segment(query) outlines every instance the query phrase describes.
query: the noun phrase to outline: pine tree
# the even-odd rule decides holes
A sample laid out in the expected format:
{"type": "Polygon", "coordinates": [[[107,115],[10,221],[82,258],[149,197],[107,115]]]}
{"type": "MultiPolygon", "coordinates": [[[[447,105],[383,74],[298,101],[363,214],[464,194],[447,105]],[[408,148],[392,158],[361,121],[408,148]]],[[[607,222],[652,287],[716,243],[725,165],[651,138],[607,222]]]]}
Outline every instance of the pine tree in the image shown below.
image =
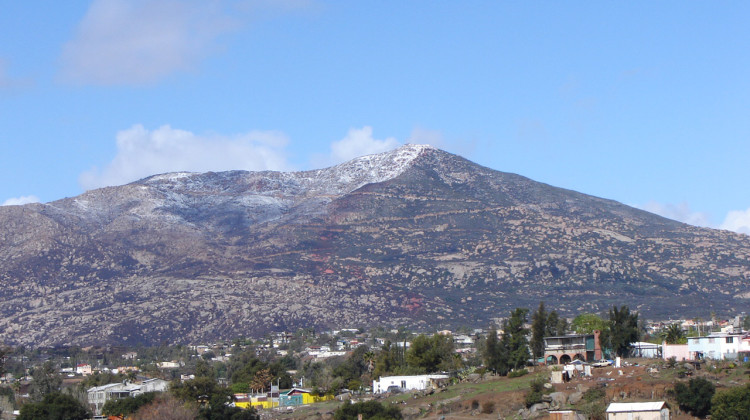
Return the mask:
{"type": "Polygon", "coordinates": [[[530,342],[531,351],[534,358],[542,357],[544,353],[544,337],[547,333],[548,328],[547,324],[548,320],[548,315],[545,309],[544,302],[542,301],[537,309],[532,316],[532,325],[531,330],[532,334],[530,342]]]}
{"type": "Polygon", "coordinates": [[[487,369],[495,373],[499,373],[502,369],[502,358],[499,341],[497,337],[497,330],[493,325],[489,330],[484,348],[484,362],[487,369]]]}
{"type": "Polygon", "coordinates": [[[553,310],[549,313],[546,326],[546,336],[561,336],[566,334],[568,326],[567,320],[563,317],[559,317],[556,311],[553,310]]]}
{"type": "Polygon", "coordinates": [[[503,335],[501,342],[501,349],[507,352],[507,366],[505,373],[512,369],[517,369],[526,365],[527,361],[531,356],[529,352],[529,345],[527,337],[528,333],[528,329],[524,327],[527,319],[528,309],[524,308],[516,308],[511,314],[510,318],[504,322],[503,335]]]}

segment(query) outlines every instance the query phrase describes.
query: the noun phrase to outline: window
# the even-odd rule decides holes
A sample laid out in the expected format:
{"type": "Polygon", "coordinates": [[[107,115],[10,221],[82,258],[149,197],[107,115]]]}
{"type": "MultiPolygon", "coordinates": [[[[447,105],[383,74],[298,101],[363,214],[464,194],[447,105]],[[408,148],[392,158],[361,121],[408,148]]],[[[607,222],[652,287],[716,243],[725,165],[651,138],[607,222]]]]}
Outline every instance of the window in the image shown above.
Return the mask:
{"type": "Polygon", "coordinates": [[[401,388],[406,389],[406,382],[407,381],[403,380],[401,382],[401,388]]]}
{"type": "Polygon", "coordinates": [[[726,337],[726,343],[733,343],[733,337],[726,337]]]}

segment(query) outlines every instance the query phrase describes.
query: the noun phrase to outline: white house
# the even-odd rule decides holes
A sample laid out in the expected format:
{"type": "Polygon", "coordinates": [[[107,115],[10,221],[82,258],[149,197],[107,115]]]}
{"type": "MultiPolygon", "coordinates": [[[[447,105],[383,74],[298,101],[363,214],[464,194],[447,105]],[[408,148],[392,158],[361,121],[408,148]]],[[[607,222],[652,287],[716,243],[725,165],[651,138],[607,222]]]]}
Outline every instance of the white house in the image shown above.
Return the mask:
{"type": "Polygon", "coordinates": [[[130,397],[133,391],[139,388],[139,385],[124,383],[113,383],[87,389],[87,398],[90,405],[93,410],[95,415],[101,415],[101,411],[106,401],[123,398],[130,397]]]}
{"type": "Polygon", "coordinates": [[[611,403],[606,411],[607,415],[607,420],[631,420],[635,419],[644,420],[670,420],[670,413],[669,409],[664,401],[658,401],[656,402],[644,402],[622,403],[611,403]]]}
{"type": "Polygon", "coordinates": [[[87,399],[95,415],[101,415],[101,411],[105,403],[110,400],[133,397],[148,392],[165,392],[168,388],[170,382],[160,379],[151,379],[138,383],[113,383],[91,388],[87,390],[87,399]]]}
{"type": "Polygon", "coordinates": [[[80,375],[87,376],[92,374],[92,368],[90,364],[78,364],[76,367],[76,371],[75,373],[80,375]]]}
{"type": "Polygon", "coordinates": [[[180,367],[180,363],[176,361],[163,361],[165,362],[161,362],[157,363],[157,367],[163,369],[175,369],[180,367]]]}
{"type": "Polygon", "coordinates": [[[418,390],[424,390],[430,387],[436,387],[449,379],[449,375],[437,374],[431,374],[427,375],[394,376],[382,377],[377,380],[373,380],[372,393],[383,393],[395,391],[418,390]]]}
{"type": "Polygon", "coordinates": [[[713,334],[708,336],[698,337],[687,337],[689,357],[691,360],[710,359],[718,360],[731,359],[737,359],[742,349],[743,337],[741,334],[713,334]]]}
{"type": "Polygon", "coordinates": [[[133,395],[137,395],[142,393],[153,392],[166,392],[169,386],[169,382],[162,379],[155,378],[153,379],[144,380],[140,385],[140,390],[135,391],[133,395]]]}

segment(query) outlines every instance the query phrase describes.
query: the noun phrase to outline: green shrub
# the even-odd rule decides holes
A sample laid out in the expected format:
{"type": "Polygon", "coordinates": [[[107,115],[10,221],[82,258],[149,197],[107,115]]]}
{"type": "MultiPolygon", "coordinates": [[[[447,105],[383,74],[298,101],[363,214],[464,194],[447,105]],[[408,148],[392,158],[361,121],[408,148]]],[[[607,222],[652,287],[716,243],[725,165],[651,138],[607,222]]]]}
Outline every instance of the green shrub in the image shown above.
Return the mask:
{"type": "Polygon", "coordinates": [[[601,400],[605,398],[606,394],[603,388],[599,387],[595,387],[589,389],[585,391],[582,397],[582,400],[587,403],[592,403],[601,400]]]}
{"type": "Polygon", "coordinates": [[[581,408],[581,412],[590,420],[606,420],[606,410],[607,406],[604,401],[598,401],[591,403],[587,404],[581,408]]]}
{"type": "Polygon", "coordinates": [[[134,413],[141,407],[150,404],[155,399],[156,393],[154,392],[149,392],[130,398],[115,399],[107,401],[102,408],[102,414],[112,416],[120,416],[124,417],[134,413]]]}
{"type": "Polygon", "coordinates": [[[511,372],[508,373],[508,378],[514,378],[523,376],[528,374],[528,371],[525,369],[521,369],[519,370],[515,370],[511,372]]]}
{"type": "Polygon", "coordinates": [[[387,406],[376,401],[368,401],[352,404],[350,401],[343,404],[334,412],[334,420],[356,420],[361,413],[363,420],[401,420],[403,417],[399,408],[395,406],[387,406]]]}
{"type": "Polygon", "coordinates": [[[49,420],[80,420],[89,419],[91,415],[87,407],[70,395],[55,392],[45,395],[41,402],[31,403],[27,403],[21,407],[20,414],[17,418],[19,420],[38,420],[42,419],[49,420]]]}
{"type": "Polygon", "coordinates": [[[586,416],[586,418],[593,420],[602,420],[606,419],[606,409],[607,405],[605,401],[606,394],[603,387],[593,387],[584,392],[580,409],[586,416]]]}
{"type": "Polygon", "coordinates": [[[750,384],[740,387],[735,387],[718,392],[714,396],[711,402],[711,419],[750,419],[750,384]]]}
{"type": "Polygon", "coordinates": [[[684,383],[676,383],[674,389],[674,394],[681,410],[691,413],[694,416],[704,418],[711,410],[711,401],[715,391],[715,386],[709,381],[703,378],[694,378],[689,381],[687,385],[684,383]]]}
{"type": "Polygon", "coordinates": [[[541,376],[536,378],[530,382],[530,391],[525,395],[524,402],[527,408],[531,407],[533,405],[542,401],[542,397],[545,393],[544,385],[546,382],[546,378],[541,376]]]}

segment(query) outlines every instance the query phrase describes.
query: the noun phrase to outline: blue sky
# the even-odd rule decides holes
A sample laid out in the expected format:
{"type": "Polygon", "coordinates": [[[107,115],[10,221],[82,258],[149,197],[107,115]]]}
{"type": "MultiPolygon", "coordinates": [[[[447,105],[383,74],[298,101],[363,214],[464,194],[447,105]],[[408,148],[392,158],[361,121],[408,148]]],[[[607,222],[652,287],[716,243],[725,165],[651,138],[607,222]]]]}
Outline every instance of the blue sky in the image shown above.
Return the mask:
{"type": "Polygon", "coordinates": [[[274,169],[293,170],[321,167],[407,143],[429,143],[497,170],[517,173],[550,184],[608,198],[694,224],[750,233],[750,196],[748,192],[750,144],[750,4],[745,2],[407,1],[226,0],[206,1],[149,0],[2,2],[0,17],[0,203],[48,202],[102,186],[126,183],[151,174],[180,170],[274,169]]]}

